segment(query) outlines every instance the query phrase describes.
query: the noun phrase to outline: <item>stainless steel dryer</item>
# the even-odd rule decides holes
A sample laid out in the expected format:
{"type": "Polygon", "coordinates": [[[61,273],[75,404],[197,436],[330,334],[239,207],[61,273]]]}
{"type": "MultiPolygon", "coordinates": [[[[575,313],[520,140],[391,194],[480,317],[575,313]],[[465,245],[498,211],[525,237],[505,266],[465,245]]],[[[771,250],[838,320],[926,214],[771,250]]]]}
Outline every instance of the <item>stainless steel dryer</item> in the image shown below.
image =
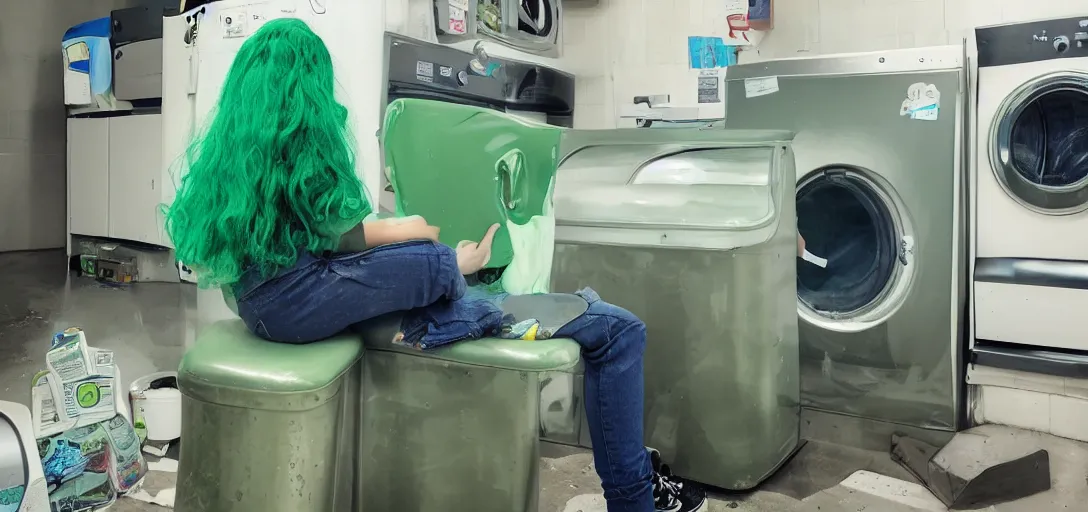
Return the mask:
{"type": "Polygon", "coordinates": [[[960,380],[959,360],[964,302],[964,260],[963,119],[966,72],[963,45],[763,62],[727,68],[727,127],[743,129],[787,129],[795,132],[798,228],[812,257],[797,260],[797,306],[802,364],[802,404],[810,409],[938,430],[953,430],[957,426],[960,380]]]}

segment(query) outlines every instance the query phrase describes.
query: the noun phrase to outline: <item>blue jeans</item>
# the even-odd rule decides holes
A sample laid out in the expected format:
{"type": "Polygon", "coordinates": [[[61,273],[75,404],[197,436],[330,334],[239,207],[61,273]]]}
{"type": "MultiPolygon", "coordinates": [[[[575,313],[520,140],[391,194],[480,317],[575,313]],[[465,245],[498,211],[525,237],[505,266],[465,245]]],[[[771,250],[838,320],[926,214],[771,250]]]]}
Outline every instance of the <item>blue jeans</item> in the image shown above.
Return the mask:
{"type": "MultiPolygon", "coordinates": [[[[435,242],[419,241],[383,246],[359,253],[301,257],[296,265],[267,280],[247,273],[235,289],[240,316],[254,333],[273,342],[305,343],[327,338],[367,320],[396,311],[406,311],[406,333],[426,326],[451,329],[436,333],[443,341],[484,336],[496,327],[499,318],[485,306],[465,299],[466,283],[457,266],[455,250],[435,242]]],[[[585,404],[596,466],[610,512],[653,512],[651,463],[643,444],[643,356],[646,340],[645,324],[630,312],[601,300],[591,289],[578,292],[589,304],[586,312],[558,330],[553,336],[573,339],[582,346],[585,365],[585,404]]]]}

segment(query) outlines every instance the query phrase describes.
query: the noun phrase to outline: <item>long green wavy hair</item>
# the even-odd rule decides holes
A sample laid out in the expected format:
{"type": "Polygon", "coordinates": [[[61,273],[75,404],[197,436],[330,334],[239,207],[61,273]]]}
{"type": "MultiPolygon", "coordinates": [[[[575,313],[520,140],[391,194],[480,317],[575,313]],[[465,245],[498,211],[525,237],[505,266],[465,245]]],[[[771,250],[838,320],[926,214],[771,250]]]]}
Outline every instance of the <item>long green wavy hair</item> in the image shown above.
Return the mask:
{"type": "Polygon", "coordinates": [[[184,158],[188,168],[179,185],[176,199],[165,211],[165,228],[175,245],[177,258],[196,271],[201,286],[224,286],[237,282],[244,270],[255,266],[265,278],[296,263],[299,251],[318,252],[335,248],[340,236],[372,211],[363,186],[355,171],[354,143],[347,127],[348,110],[334,98],[335,83],[332,60],[324,43],[305,23],[295,18],[269,21],[242,45],[227,75],[217,107],[203,133],[194,138],[184,158]]]}

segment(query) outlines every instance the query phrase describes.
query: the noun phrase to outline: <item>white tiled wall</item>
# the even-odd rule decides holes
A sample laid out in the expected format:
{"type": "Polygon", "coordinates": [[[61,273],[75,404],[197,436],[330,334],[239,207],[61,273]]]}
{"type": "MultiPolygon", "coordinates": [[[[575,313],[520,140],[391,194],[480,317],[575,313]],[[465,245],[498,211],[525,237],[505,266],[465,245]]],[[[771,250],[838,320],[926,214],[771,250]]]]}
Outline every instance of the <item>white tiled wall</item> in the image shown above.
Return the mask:
{"type": "MultiPolygon", "coordinates": [[[[615,128],[617,102],[629,103],[634,95],[671,94],[674,102],[695,102],[695,76],[687,69],[686,36],[713,36],[727,33],[723,0],[601,0],[597,8],[565,7],[563,59],[565,66],[576,74],[578,82],[575,126],[581,128],[615,128]]],[[[818,54],[866,51],[957,43],[975,26],[1041,18],[1088,15],[1088,0],[775,0],[775,28],[766,34],[756,49],[741,52],[740,62],[818,54]]]]}
{"type": "Polygon", "coordinates": [[[994,423],[1048,433],[1061,437],[1088,442],[1088,401],[1082,398],[1017,389],[991,386],[980,386],[976,393],[977,405],[974,411],[974,420],[976,424],[994,423]]]}
{"type": "Polygon", "coordinates": [[[990,368],[973,365],[968,369],[968,381],[971,385],[971,414],[976,424],[993,423],[1034,430],[1081,441],[1088,441],[1088,380],[1060,377],[990,368]]]}

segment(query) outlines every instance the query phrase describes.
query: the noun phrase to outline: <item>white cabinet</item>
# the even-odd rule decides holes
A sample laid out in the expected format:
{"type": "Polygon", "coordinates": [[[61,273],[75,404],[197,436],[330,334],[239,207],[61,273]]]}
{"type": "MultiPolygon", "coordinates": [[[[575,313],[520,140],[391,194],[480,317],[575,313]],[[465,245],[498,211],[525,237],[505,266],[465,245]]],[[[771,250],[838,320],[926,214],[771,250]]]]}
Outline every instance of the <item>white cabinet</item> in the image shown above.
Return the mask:
{"type": "Polygon", "coordinates": [[[164,201],[163,181],[168,177],[162,166],[162,120],[159,114],[136,114],[111,117],[68,119],[68,194],[69,234],[103,237],[163,245],[161,205],[164,201]]]}
{"type": "Polygon", "coordinates": [[[70,225],[69,231],[74,234],[93,236],[109,236],[109,118],[69,118],[67,122],[68,193],[70,225]]]}
{"type": "Polygon", "coordinates": [[[160,115],[134,115],[110,118],[109,135],[109,237],[160,245],[161,239],[159,227],[160,207],[162,200],[162,124],[160,115]]]}

